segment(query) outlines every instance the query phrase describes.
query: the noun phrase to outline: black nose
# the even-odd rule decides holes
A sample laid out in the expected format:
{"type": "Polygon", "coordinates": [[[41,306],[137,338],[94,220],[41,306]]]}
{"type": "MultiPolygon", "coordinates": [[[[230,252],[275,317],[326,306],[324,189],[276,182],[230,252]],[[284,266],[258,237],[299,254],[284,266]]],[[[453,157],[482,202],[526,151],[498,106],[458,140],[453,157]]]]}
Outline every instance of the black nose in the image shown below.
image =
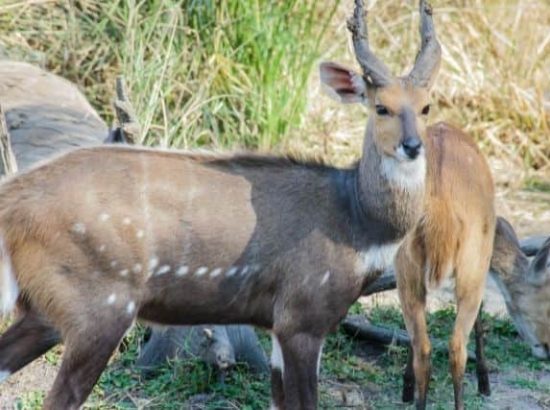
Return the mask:
{"type": "Polygon", "coordinates": [[[403,149],[406,155],[411,159],[415,159],[418,155],[422,146],[422,143],[420,139],[416,137],[406,137],[403,141],[402,143],[403,149]]]}

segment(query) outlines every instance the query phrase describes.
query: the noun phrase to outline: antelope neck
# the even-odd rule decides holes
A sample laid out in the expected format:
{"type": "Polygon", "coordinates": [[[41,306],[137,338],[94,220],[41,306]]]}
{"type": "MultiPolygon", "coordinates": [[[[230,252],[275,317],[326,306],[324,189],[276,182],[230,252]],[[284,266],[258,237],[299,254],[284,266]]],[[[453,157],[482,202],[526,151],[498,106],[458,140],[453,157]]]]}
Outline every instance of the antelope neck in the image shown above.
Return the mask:
{"type": "Polygon", "coordinates": [[[423,204],[424,194],[424,184],[413,189],[398,186],[385,175],[382,169],[382,158],[371,139],[366,137],[363,156],[352,174],[352,179],[348,189],[352,214],[356,221],[354,225],[360,227],[362,240],[366,246],[377,245],[399,242],[416,223],[420,215],[423,204]]]}

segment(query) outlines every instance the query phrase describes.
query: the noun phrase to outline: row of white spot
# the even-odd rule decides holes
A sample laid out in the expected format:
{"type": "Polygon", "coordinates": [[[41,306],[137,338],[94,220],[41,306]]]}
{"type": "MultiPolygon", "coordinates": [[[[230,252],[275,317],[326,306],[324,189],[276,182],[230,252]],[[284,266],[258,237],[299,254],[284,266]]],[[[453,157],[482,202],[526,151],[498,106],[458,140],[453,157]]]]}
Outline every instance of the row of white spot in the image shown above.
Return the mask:
{"type": "MultiPolygon", "coordinates": [[[[200,277],[205,276],[209,273],[209,278],[214,278],[223,274],[227,277],[235,276],[238,273],[243,276],[249,273],[255,273],[260,271],[260,265],[244,265],[241,269],[237,266],[232,266],[226,269],[225,273],[223,268],[217,267],[211,270],[205,266],[201,266],[194,271],[194,276],[200,277]]],[[[153,276],[158,276],[166,274],[172,271],[172,267],[169,265],[164,265],[158,266],[159,262],[158,258],[154,257],[149,261],[149,271],[153,276]]],[[[183,277],[189,274],[191,270],[187,265],[183,265],[174,270],[174,274],[178,277],[183,277]]],[[[133,271],[136,272],[141,265],[135,265],[133,271]]]]}

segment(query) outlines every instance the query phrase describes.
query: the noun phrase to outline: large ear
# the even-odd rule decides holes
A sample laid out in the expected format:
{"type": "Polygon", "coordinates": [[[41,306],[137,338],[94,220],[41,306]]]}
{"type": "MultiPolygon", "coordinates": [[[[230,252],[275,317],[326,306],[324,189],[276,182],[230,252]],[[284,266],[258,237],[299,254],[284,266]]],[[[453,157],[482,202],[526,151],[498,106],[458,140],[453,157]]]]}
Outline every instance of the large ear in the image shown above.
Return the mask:
{"type": "Polygon", "coordinates": [[[333,62],[323,62],[320,66],[320,78],[322,83],[331,91],[329,95],[339,101],[345,103],[365,103],[367,100],[367,83],[361,75],[343,66],[333,62]]]}
{"type": "Polygon", "coordinates": [[[212,341],[213,339],[213,329],[205,327],[204,329],[203,327],[203,332],[207,340],[212,341]]]}
{"type": "Polygon", "coordinates": [[[550,278],[550,236],[544,243],[541,248],[536,255],[529,266],[528,277],[529,282],[534,285],[540,286],[546,283],[550,278]]]}

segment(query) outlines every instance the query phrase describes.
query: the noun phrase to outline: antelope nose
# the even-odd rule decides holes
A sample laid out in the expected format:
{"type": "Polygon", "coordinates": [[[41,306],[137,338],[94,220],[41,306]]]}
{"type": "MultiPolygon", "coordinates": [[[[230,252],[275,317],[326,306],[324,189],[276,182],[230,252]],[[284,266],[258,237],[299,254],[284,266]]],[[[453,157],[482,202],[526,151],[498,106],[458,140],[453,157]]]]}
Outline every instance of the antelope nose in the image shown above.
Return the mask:
{"type": "Polygon", "coordinates": [[[403,141],[402,143],[403,149],[406,155],[412,160],[416,158],[419,154],[422,147],[422,143],[420,139],[416,137],[406,137],[403,141]]]}

